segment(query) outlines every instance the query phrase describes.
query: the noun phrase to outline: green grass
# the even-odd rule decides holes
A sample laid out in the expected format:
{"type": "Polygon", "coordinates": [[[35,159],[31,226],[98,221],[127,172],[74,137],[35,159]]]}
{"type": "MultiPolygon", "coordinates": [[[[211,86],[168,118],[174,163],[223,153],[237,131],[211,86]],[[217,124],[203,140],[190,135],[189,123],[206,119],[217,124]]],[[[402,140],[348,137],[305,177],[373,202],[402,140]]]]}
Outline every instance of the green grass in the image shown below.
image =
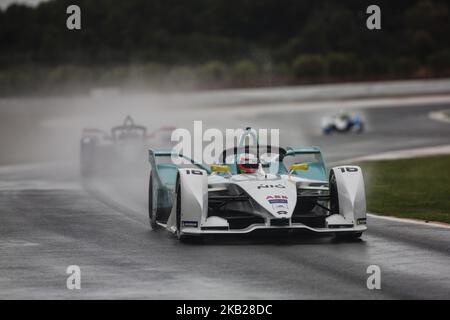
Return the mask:
{"type": "Polygon", "coordinates": [[[450,223],[450,155],[409,159],[393,160],[369,161],[358,163],[363,169],[366,187],[367,207],[369,212],[392,216],[450,223]]]}

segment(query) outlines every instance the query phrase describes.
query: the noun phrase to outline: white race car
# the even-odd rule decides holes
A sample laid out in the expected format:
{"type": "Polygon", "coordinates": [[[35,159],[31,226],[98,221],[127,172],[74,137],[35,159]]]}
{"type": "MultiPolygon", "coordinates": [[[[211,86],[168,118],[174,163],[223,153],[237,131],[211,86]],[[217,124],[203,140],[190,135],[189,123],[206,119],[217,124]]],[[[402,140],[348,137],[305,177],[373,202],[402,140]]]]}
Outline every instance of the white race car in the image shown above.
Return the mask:
{"type": "MultiPolygon", "coordinates": [[[[290,233],[301,231],[307,231],[319,234],[329,234],[349,238],[357,238],[367,229],[365,191],[362,173],[360,167],[347,165],[332,168],[328,176],[319,147],[297,148],[284,148],[256,145],[258,146],[239,146],[223,152],[218,165],[206,166],[174,152],[162,150],[149,149],[149,159],[152,167],[149,184],[149,219],[153,230],[163,227],[177,235],[180,240],[210,234],[246,234],[254,232],[263,232],[280,231],[290,233]]],[[[252,134],[248,131],[244,134],[252,134]]]]}

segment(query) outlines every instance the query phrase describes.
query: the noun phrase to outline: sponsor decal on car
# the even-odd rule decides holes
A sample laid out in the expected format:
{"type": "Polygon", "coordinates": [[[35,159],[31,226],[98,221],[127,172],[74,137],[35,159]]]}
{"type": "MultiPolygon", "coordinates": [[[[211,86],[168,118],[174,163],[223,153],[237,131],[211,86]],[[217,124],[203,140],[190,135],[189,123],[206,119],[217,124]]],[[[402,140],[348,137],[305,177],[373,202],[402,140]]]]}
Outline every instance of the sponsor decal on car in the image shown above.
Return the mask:
{"type": "Polygon", "coordinates": [[[270,195],[266,197],[266,200],[268,200],[268,202],[272,204],[275,203],[288,203],[288,197],[284,195],[270,195]]]}
{"type": "Polygon", "coordinates": [[[261,184],[257,186],[257,189],[268,188],[279,188],[283,189],[287,187],[283,184],[279,183],[280,184],[261,184]]]}
{"type": "Polygon", "coordinates": [[[185,227],[196,227],[194,228],[198,227],[198,222],[196,221],[182,221],[182,225],[185,227]]]}
{"type": "Polygon", "coordinates": [[[366,223],[366,218],[361,218],[357,219],[357,225],[365,225],[366,223]]]}
{"type": "Polygon", "coordinates": [[[288,210],[288,197],[284,195],[270,195],[266,197],[266,199],[272,206],[274,210],[283,211],[288,210]]]}

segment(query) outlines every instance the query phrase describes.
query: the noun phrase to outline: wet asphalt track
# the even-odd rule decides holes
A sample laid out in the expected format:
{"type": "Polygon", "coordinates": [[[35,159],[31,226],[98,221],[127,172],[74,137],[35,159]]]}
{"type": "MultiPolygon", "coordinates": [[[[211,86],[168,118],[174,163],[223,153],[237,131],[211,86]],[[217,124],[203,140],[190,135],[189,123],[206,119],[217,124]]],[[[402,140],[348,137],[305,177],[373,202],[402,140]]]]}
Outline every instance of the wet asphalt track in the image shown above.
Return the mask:
{"type": "MultiPolygon", "coordinates": [[[[146,206],[147,171],[138,175],[124,173],[114,177],[79,180],[76,161],[58,161],[57,163],[2,167],[0,173],[0,298],[115,298],[186,299],[338,299],[406,299],[450,299],[450,229],[445,228],[369,218],[369,231],[364,234],[360,242],[337,242],[330,238],[280,238],[208,239],[204,245],[180,243],[166,232],[152,232],[148,226],[146,206]],[[382,290],[369,291],[366,287],[366,268],[371,264],[379,265],[382,272],[382,290]],[[66,290],[66,266],[80,265],[82,274],[82,290],[66,290]]],[[[203,119],[206,127],[235,128],[247,125],[281,128],[282,143],[290,144],[313,144],[322,146],[328,162],[384,151],[449,143],[450,125],[428,120],[428,111],[444,109],[445,105],[366,109],[361,111],[369,123],[367,134],[359,135],[340,135],[324,138],[319,135],[315,124],[324,112],[316,112],[240,115],[232,113],[219,114],[192,109],[182,110],[168,107],[153,113],[147,123],[165,123],[167,118],[179,126],[191,127],[190,120],[203,119]]],[[[74,114],[56,115],[48,110],[52,131],[72,129],[74,141],[77,128],[74,114]]],[[[77,144],[60,147],[69,153],[77,144]]],[[[135,109],[144,120],[146,111],[135,109]]]]}

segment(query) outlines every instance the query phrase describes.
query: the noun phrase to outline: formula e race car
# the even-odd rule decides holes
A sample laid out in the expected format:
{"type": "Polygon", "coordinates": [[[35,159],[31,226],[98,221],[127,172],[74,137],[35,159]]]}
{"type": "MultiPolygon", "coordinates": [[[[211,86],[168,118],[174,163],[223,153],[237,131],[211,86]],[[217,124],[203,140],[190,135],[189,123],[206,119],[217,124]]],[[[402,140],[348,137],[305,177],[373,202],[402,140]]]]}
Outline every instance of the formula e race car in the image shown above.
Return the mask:
{"type": "Polygon", "coordinates": [[[322,133],[326,135],[332,134],[333,132],[342,133],[354,132],[358,133],[362,133],[364,130],[364,123],[362,119],[359,115],[352,115],[346,112],[340,112],[339,114],[328,117],[323,118],[321,127],[322,129],[322,133]]]}
{"type": "Polygon", "coordinates": [[[156,146],[171,144],[171,132],[175,129],[172,127],[162,127],[148,135],[146,126],[136,125],[131,117],[127,116],[122,125],[116,126],[112,128],[110,133],[97,129],[84,129],[80,143],[80,167],[82,176],[88,176],[94,173],[108,173],[117,170],[122,170],[126,167],[139,166],[146,166],[146,162],[141,163],[145,156],[149,145],[156,146]]]}
{"type": "MultiPolygon", "coordinates": [[[[209,167],[173,151],[149,149],[149,160],[152,167],[149,182],[149,220],[153,230],[163,227],[172,232],[181,240],[208,234],[242,234],[278,231],[290,233],[305,231],[320,234],[332,234],[338,237],[357,238],[366,230],[366,208],[364,182],[361,170],[358,166],[345,165],[332,168],[328,178],[320,149],[316,147],[290,148],[285,149],[273,146],[257,146],[242,145],[223,151],[218,164],[209,167]]],[[[250,135],[251,131],[246,131],[244,135],[250,135]]]]}

